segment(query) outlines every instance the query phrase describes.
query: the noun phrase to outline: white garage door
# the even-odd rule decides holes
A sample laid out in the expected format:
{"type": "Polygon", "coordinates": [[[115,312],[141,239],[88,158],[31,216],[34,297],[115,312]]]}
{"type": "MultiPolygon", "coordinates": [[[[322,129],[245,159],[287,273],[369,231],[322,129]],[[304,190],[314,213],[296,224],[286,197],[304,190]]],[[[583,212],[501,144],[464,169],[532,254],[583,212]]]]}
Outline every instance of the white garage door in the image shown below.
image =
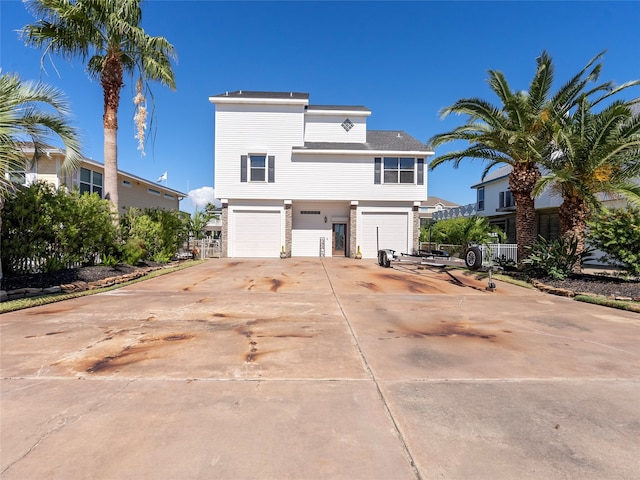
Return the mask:
{"type": "Polygon", "coordinates": [[[377,238],[379,239],[379,249],[392,249],[399,253],[409,253],[408,244],[408,213],[394,213],[362,212],[362,243],[361,248],[363,257],[368,258],[377,258],[377,238]]]}
{"type": "Polygon", "coordinates": [[[243,210],[233,212],[232,241],[230,250],[233,257],[278,257],[283,243],[281,237],[281,215],[280,211],[247,211],[243,210]]]}

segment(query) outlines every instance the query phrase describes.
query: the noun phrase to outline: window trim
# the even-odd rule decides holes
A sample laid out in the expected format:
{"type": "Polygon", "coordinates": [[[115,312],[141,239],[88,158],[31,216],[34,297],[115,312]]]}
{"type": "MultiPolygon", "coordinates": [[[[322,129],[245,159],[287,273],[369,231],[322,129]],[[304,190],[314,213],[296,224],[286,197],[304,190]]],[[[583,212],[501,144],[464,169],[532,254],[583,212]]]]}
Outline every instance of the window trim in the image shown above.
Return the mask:
{"type": "Polygon", "coordinates": [[[275,155],[269,155],[265,152],[253,152],[240,156],[240,183],[275,183],[275,155]],[[255,167],[251,165],[254,158],[257,159],[264,159],[264,167],[255,167]],[[255,179],[254,174],[260,171],[264,171],[264,177],[260,179],[255,179]]]}
{"type": "Polygon", "coordinates": [[[484,211],[485,207],[485,187],[479,187],[477,190],[477,211],[484,211]]]}
{"type": "Polygon", "coordinates": [[[381,179],[383,184],[398,185],[416,185],[416,173],[419,159],[415,157],[405,157],[397,156],[395,157],[382,157],[381,166],[381,179]],[[395,159],[397,163],[396,168],[387,168],[387,160],[393,160],[395,159]],[[387,181],[387,174],[395,173],[397,176],[397,181],[387,181]],[[411,160],[412,162],[411,168],[403,168],[402,160],[411,160]],[[409,172],[411,173],[411,181],[403,181],[403,173],[406,174],[409,172]]]}
{"type": "Polygon", "coordinates": [[[247,172],[247,179],[249,183],[267,183],[268,177],[268,160],[266,154],[258,153],[251,153],[248,155],[247,172]],[[253,162],[254,158],[257,160],[262,160],[265,164],[261,167],[254,167],[253,162]],[[254,171],[258,172],[259,171],[263,172],[262,179],[254,179],[254,171]]]}

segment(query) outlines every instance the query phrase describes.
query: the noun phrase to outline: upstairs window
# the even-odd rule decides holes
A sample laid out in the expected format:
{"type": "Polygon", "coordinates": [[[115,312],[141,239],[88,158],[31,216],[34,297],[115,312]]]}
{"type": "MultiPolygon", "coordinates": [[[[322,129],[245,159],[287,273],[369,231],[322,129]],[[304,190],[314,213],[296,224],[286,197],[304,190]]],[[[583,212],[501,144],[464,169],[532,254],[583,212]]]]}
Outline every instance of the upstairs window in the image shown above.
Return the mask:
{"type": "Polygon", "coordinates": [[[266,181],[266,155],[250,155],[249,159],[250,161],[250,181],[255,182],[262,182],[266,181]]]}
{"type": "Polygon", "coordinates": [[[400,184],[413,184],[415,181],[414,169],[415,171],[415,159],[407,157],[384,157],[384,183],[387,184],[391,183],[400,184]]]}
{"type": "Polygon", "coordinates": [[[240,182],[260,182],[275,183],[275,156],[270,156],[259,154],[253,154],[249,155],[242,155],[240,159],[240,182]]]}
{"type": "Polygon", "coordinates": [[[80,176],[79,189],[80,193],[97,193],[102,199],[103,191],[103,174],[99,172],[94,171],[84,168],[80,168],[80,176]]]}
{"type": "Polygon", "coordinates": [[[484,197],[485,191],[484,187],[481,187],[477,189],[477,210],[482,212],[485,208],[485,201],[484,197]]]}
{"type": "Polygon", "coordinates": [[[515,203],[510,191],[508,189],[507,191],[499,192],[499,208],[507,208],[515,206],[515,203]]]}

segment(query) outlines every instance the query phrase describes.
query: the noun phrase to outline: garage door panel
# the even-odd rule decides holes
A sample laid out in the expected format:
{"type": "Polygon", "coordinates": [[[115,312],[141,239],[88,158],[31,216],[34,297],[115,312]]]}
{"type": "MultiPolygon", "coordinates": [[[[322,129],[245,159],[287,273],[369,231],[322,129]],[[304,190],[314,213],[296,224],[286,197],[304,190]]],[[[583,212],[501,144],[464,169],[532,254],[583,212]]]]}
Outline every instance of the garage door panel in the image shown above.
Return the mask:
{"type": "Polygon", "coordinates": [[[380,249],[392,249],[399,253],[408,253],[408,214],[404,212],[390,213],[392,212],[362,212],[362,242],[361,249],[364,258],[373,258],[377,257],[378,244],[380,249]]]}
{"type": "Polygon", "coordinates": [[[281,211],[264,211],[242,210],[240,211],[235,211],[233,215],[232,237],[233,241],[231,249],[234,257],[278,257],[283,243],[281,237],[281,211]]]}

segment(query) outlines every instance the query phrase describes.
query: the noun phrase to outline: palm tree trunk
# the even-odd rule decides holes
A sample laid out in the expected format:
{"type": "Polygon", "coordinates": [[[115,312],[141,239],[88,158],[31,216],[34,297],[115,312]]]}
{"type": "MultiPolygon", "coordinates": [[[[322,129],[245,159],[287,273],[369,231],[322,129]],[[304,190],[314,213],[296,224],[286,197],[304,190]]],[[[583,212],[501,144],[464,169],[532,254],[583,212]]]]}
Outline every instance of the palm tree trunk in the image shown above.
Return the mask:
{"type": "MultiPolygon", "coordinates": [[[[576,253],[581,254],[585,251],[585,234],[587,227],[587,223],[590,213],[590,209],[584,199],[578,196],[567,196],[563,196],[563,202],[559,208],[558,214],[559,218],[560,234],[565,240],[569,241],[574,238],[578,241],[576,253]]],[[[581,269],[581,264],[577,264],[574,268],[574,273],[580,273],[581,269]]]]}
{"type": "Polygon", "coordinates": [[[534,244],[537,239],[537,224],[535,206],[535,201],[532,195],[533,189],[540,176],[539,168],[516,163],[514,166],[509,178],[510,191],[516,202],[516,239],[518,246],[518,259],[520,263],[528,256],[529,252],[528,247],[534,244]]]}
{"type": "Polygon", "coordinates": [[[119,213],[118,176],[117,147],[117,131],[118,127],[117,118],[117,113],[119,105],[120,91],[122,87],[123,70],[122,65],[118,56],[114,54],[107,55],[101,75],[101,83],[103,88],[104,100],[104,113],[103,117],[104,137],[104,198],[110,200],[113,209],[116,214],[116,220],[119,213]]]}

